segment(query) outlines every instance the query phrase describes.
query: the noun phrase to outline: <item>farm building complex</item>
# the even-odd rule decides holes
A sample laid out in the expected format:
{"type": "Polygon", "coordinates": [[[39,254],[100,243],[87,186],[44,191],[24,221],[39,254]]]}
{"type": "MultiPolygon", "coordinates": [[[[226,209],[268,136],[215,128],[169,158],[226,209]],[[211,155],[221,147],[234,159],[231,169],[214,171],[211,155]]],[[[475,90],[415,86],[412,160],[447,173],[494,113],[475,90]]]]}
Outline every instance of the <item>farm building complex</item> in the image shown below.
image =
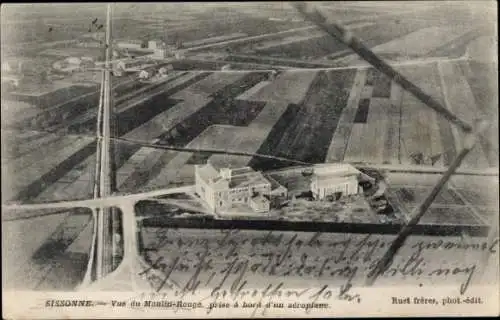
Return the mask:
{"type": "MultiPolygon", "coordinates": [[[[289,190],[269,175],[265,175],[249,167],[233,168],[216,168],[211,162],[204,165],[195,165],[195,175],[196,193],[209,207],[215,213],[220,214],[233,208],[243,206],[255,212],[264,213],[270,210],[276,200],[282,200],[288,197],[289,190]]],[[[330,164],[325,166],[319,166],[312,171],[310,190],[315,200],[320,201],[339,198],[343,196],[359,194],[359,178],[362,173],[349,164],[330,164]]]]}
{"type": "Polygon", "coordinates": [[[237,169],[222,168],[218,171],[210,162],[205,165],[195,165],[195,172],[196,192],[214,212],[219,212],[230,208],[235,205],[246,205],[256,212],[268,212],[270,209],[270,201],[271,197],[287,197],[287,190],[274,180],[265,177],[262,173],[255,171],[249,167],[235,168],[237,169]]]}

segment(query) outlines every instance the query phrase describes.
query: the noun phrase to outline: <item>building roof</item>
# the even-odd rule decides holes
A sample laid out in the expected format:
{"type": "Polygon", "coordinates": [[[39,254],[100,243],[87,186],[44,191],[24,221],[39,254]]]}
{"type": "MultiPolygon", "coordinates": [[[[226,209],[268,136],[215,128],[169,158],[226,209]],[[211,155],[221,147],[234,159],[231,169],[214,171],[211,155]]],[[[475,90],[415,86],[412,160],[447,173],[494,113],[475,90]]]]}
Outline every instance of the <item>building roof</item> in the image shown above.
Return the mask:
{"type": "Polygon", "coordinates": [[[219,173],[210,163],[207,164],[203,166],[197,166],[197,171],[200,176],[204,181],[208,182],[219,177],[219,173]]]}
{"type": "Polygon", "coordinates": [[[227,184],[230,189],[236,188],[240,188],[254,185],[263,184],[269,184],[270,182],[259,172],[257,172],[248,167],[239,168],[230,170],[230,179],[224,179],[219,172],[212,164],[208,163],[203,166],[197,166],[197,171],[201,178],[208,183],[216,185],[223,184],[227,184]]]}
{"type": "Polygon", "coordinates": [[[258,195],[256,196],[251,198],[251,201],[259,205],[267,205],[269,202],[269,200],[265,197],[262,195],[258,195]]]}
{"type": "Polygon", "coordinates": [[[283,186],[273,178],[269,175],[265,175],[265,178],[270,182],[271,186],[271,190],[275,190],[279,188],[282,188],[287,189],[283,186]]]}
{"type": "Polygon", "coordinates": [[[254,173],[256,172],[249,167],[241,167],[243,168],[231,169],[231,175],[238,175],[250,173],[254,173]]]}
{"type": "Polygon", "coordinates": [[[356,169],[356,168],[349,164],[341,163],[337,163],[335,164],[320,165],[314,167],[313,175],[319,178],[342,177],[346,177],[360,174],[360,171],[356,169]]]}
{"type": "Polygon", "coordinates": [[[231,176],[231,178],[229,184],[229,188],[239,188],[260,184],[269,184],[269,181],[259,172],[254,172],[250,173],[246,173],[238,175],[231,176]]]}

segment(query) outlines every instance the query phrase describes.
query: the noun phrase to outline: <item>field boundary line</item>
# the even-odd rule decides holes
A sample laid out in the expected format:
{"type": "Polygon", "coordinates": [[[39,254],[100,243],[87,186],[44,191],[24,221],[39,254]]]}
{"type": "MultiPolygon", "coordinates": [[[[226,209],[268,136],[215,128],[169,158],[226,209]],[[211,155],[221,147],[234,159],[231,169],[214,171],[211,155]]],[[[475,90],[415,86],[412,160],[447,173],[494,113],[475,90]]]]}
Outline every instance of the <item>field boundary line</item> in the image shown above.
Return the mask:
{"type": "MultiPolygon", "coordinates": [[[[437,64],[442,89],[441,90],[443,94],[444,103],[445,107],[447,107],[450,111],[450,104],[448,96],[448,88],[446,82],[444,78],[444,73],[442,67],[442,63],[444,62],[438,61],[437,64]]],[[[461,147],[462,149],[462,142],[460,138],[459,137],[459,132],[457,127],[455,126],[451,126],[452,133],[454,138],[455,146],[456,150],[460,150],[461,147]]]]}

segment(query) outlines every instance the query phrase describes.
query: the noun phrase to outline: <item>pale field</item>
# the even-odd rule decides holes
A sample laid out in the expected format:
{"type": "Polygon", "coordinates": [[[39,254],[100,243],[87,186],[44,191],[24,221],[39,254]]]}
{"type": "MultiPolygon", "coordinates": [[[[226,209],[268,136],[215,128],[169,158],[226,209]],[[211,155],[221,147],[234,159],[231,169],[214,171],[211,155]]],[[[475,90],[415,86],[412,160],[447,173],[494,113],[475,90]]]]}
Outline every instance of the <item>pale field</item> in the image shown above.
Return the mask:
{"type": "Polygon", "coordinates": [[[21,122],[36,116],[39,112],[38,108],[34,105],[30,104],[26,102],[14,100],[2,99],[2,106],[1,110],[2,118],[2,126],[17,122],[21,122]]]}
{"type": "Polygon", "coordinates": [[[250,97],[248,97],[248,100],[261,101],[273,101],[277,102],[284,101],[291,103],[299,104],[304,98],[318,71],[303,71],[299,72],[289,71],[288,72],[284,72],[274,81],[260,90],[250,97]]]}
{"type": "Polygon", "coordinates": [[[498,62],[498,39],[492,36],[484,36],[476,39],[470,42],[467,48],[467,55],[473,59],[477,61],[488,63],[494,62],[498,62]]]}
{"type": "Polygon", "coordinates": [[[261,42],[257,45],[253,47],[257,49],[258,50],[256,51],[269,49],[282,46],[285,45],[303,41],[311,39],[315,39],[323,37],[324,35],[320,33],[315,32],[308,35],[297,35],[285,37],[281,39],[271,40],[261,42]]]}
{"type": "Polygon", "coordinates": [[[270,81],[261,81],[251,88],[247,90],[241,94],[235,99],[240,100],[251,100],[250,98],[257,92],[263,88],[271,83],[270,81]]]}
{"type": "Polygon", "coordinates": [[[401,54],[401,56],[424,56],[439,47],[448,42],[452,41],[466,33],[468,26],[464,25],[465,26],[441,27],[433,27],[421,29],[404,36],[371,48],[374,52],[379,54],[388,53],[392,54],[395,53],[401,54]]]}
{"type": "MultiPolygon", "coordinates": [[[[199,135],[186,145],[187,148],[210,148],[222,150],[226,149],[233,139],[238,136],[242,128],[233,126],[221,125],[212,125],[206,129],[199,135]]],[[[148,183],[149,187],[166,185],[169,181],[176,181],[180,171],[194,154],[191,152],[178,152],[161,170],[159,174],[148,183]]],[[[192,174],[194,177],[194,170],[192,174]]]]}
{"type": "MultiPolygon", "coordinates": [[[[216,144],[221,148],[242,152],[257,152],[259,148],[268,136],[275,124],[286,110],[289,103],[297,103],[303,100],[316,75],[316,72],[307,72],[293,73],[285,72],[275,80],[271,82],[266,81],[264,85],[258,84],[245,92],[243,98],[249,101],[256,100],[263,100],[267,102],[256,118],[245,128],[240,128],[235,132],[234,137],[230,141],[216,144]],[[289,85],[291,78],[297,85],[303,80],[300,92],[294,91],[296,88],[293,83],[289,85]],[[274,96],[272,90],[278,88],[281,92],[279,97],[274,96]],[[252,94],[247,94],[250,90],[252,94]],[[255,90],[256,86],[259,89],[255,90]]],[[[239,167],[247,165],[252,157],[248,157],[224,155],[213,155],[210,160],[219,165],[226,166],[239,167]]]]}
{"type": "Polygon", "coordinates": [[[185,42],[183,43],[184,47],[187,47],[201,45],[229,40],[233,39],[247,36],[247,34],[245,33],[234,33],[226,35],[213,37],[212,37],[204,39],[192,41],[185,42]]]}
{"type": "MultiPolygon", "coordinates": [[[[207,104],[210,100],[204,97],[197,95],[185,95],[188,99],[179,103],[140,126],[130,131],[122,137],[143,141],[150,141],[164,132],[168,131],[187,117],[207,104]]],[[[81,165],[73,168],[55,183],[45,189],[41,194],[36,197],[36,200],[68,200],[77,198],[84,198],[90,195],[95,168],[95,153],[83,161],[81,165]]],[[[151,148],[142,148],[117,170],[117,184],[120,189],[130,176],[140,168],[142,172],[150,168],[160,160],[165,151],[151,148]],[[147,164],[148,168],[144,168],[147,164]]],[[[193,77],[191,73],[165,85],[165,88],[168,89],[187,81],[193,77]]]]}
{"type": "MultiPolygon", "coordinates": [[[[421,220],[421,224],[429,223],[432,224],[448,224],[481,225],[492,226],[498,223],[498,176],[485,176],[453,175],[452,177],[438,194],[431,206],[431,212],[427,212],[421,220]]],[[[390,188],[389,192],[390,196],[407,215],[426,197],[441,175],[433,174],[390,173],[387,178],[390,188]],[[408,191],[410,195],[405,195],[408,191]],[[405,189],[409,191],[401,190],[405,189]]]]}
{"type": "MultiPolygon", "coordinates": [[[[264,107],[256,118],[250,123],[248,127],[242,127],[237,129],[233,138],[226,144],[222,146],[225,149],[232,151],[254,153],[256,153],[271,131],[275,123],[279,120],[281,116],[286,110],[289,104],[285,102],[268,102],[264,107]]],[[[252,157],[248,156],[216,155],[212,155],[209,160],[215,164],[220,166],[235,167],[240,167],[248,165],[252,157]]]]}
{"type": "Polygon", "coordinates": [[[371,98],[370,101],[369,109],[366,123],[354,123],[346,152],[343,160],[356,162],[359,161],[375,163],[383,163],[384,143],[387,132],[387,110],[390,105],[389,99],[381,98],[371,98]]]}
{"type": "MultiPolygon", "coordinates": [[[[401,139],[402,143],[401,150],[401,157],[402,163],[412,163],[411,155],[421,153],[426,157],[437,155],[444,151],[440,127],[446,125],[446,122],[442,122],[436,112],[418,100],[408,92],[403,92],[403,97],[401,103],[401,139]]],[[[402,67],[396,69],[426,93],[438,101],[444,103],[439,81],[436,76],[435,77],[437,64],[430,63],[425,65],[402,67]]],[[[453,141],[447,141],[446,145],[450,144],[453,145],[453,141]]]]}
{"type": "Polygon", "coordinates": [[[20,157],[34,152],[41,147],[52,143],[60,138],[58,135],[52,133],[46,134],[40,134],[40,132],[32,132],[34,133],[31,137],[23,138],[19,137],[19,131],[12,131],[8,130],[2,130],[2,163],[7,163],[11,161],[16,161],[20,157]],[[25,140],[23,143],[23,139],[25,140]]]}
{"type": "MultiPolygon", "coordinates": [[[[472,92],[468,83],[456,65],[451,64],[447,62],[440,62],[438,66],[444,85],[444,94],[446,95],[447,107],[456,115],[469,123],[474,123],[476,120],[485,118],[485,116],[476,104],[472,92]]],[[[477,143],[464,160],[463,167],[481,168],[489,166],[484,148],[481,144],[477,143]]],[[[456,144],[459,148],[463,146],[464,133],[455,131],[456,144]]]]}
{"type": "Polygon", "coordinates": [[[403,89],[393,81],[391,81],[390,104],[387,108],[387,132],[386,137],[384,143],[384,148],[383,163],[399,163],[399,144],[400,134],[399,130],[400,126],[399,122],[400,120],[401,104],[403,93],[403,89]]]}
{"type": "Polygon", "coordinates": [[[65,136],[62,139],[43,148],[39,148],[28,155],[23,156],[15,161],[2,164],[2,175],[4,178],[2,182],[3,200],[11,199],[24,189],[50,171],[58,164],[82,148],[88,145],[92,142],[92,138],[85,137],[65,136]]]}
{"type": "Polygon", "coordinates": [[[172,96],[173,99],[179,98],[183,99],[187,98],[191,94],[201,95],[206,97],[211,95],[222,89],[228,85],[239,80],[245,76],[245,73],[239,72],[226,72],[222,73],[214,73],[202,80],[197,82],[186,89],[172,96]]]}
{"type": "MultiPolygon", "coordinates": [[[[192,95],[186,95],[187,100],[180,102],[164,112],[156,116],[140,126],[130,131],[122,137],[143,141],[150,141],[165,132],[169,130],[193,113],[205,106],[211,100],[202,96],[190,94],[192,95]]],[[[89,196],[92,189],[91,183],[93,179],[95,168],[95,153],[86,159],[79,166],[74,167],[55,183],[49,186],[38,195],[34,200],[68,200],[78,198],[84,198],[89,196]]],[[[122,188],[124,183],[137,171],[143,172],[148,170],[160,161],[165,161],[165,151],[151,148],[141,148],[117,170],[117,184],[119,189],[122,188]]],[[[188,74],[165,85],[165,89],[169,89],[191,79],[194,74],[188,74]]]]}
{"type": "MultiPolygon", "coordinates": [[[[406,164],[414,163],[409,155],[421,152],[426,157],[437,155],[444,151],[443,146],[442,126],[449,125],[441,120],[435,112],[393,83],[391,85],[390,93],[388,98],[373,97],[375,83],[363,85],[358,88],[354,87],[351,95],[358,94],[357,99],[350,100],[370,99],[366,123],[353,123],[348,140],[344,155],[339,154],[343,149],[337,149],[337,159],[342,158],[349,161],[360,161],[378,163],[388,162],[393,163],[399,163],[398,152],[401,152],[401,163],[406,164]],[[399,143],[399,136],[401,132],[401,147],[399,143]]],[[[415,66],[396,67],[400,72],[427,93],[439,101],[443,101],[440,85],[433,63],[415,66]]],[[[354,122],[354,117],[357,107],[355,104],[351,119],[341,119],[342,125],[335,134],[331,145],[342,146],[340,133],[349,131],[342,128],[349,125],[349,120],[354,122]]],[[[436,163],[436,165],[443,165],[442,157],[436,163]]]]}
{"type": "Polygon", "coordinates": [[[22,84],[20,87],[15,89],[12,93],[13,94],[32,97],[40,97],[58,90],[67,88],[71,87],[75,85],[74,83],[67,81],[58,80],[45,84],[34,83],[27,82],[22,84]]]}
{"type": "Polygon", "coordinates": [[[350,136],[354,127],[353,123],[361,96],[362,91],[365,86],[365,84],[367,73],[366,69],[358,69],[355,76],[354,83],[345,108],[343,110],[329,147],[325,162],[331,162],[344,160],[346,149],[347,151],[350,136]]]}
{"type": "Polygon", "coordinates": [[[57,258],[52,256],[41,256],[38,262],[33,259],[36,252],[42,245],[52,241],[66,239],[70,240],[69,244],[64,251],[76,253],[88,254],[90,249],[91,227],[89,231],[88,225],[92,226],[90,214],[84,215],[73,215],[68,211],[58,214],[15,221],[5,221],[2,223],[3,243],[2,250],[4,283],[7,287],[11,287],[29,289],[33,289],[44,282],[47,276],[56,265],[57,258]]]}

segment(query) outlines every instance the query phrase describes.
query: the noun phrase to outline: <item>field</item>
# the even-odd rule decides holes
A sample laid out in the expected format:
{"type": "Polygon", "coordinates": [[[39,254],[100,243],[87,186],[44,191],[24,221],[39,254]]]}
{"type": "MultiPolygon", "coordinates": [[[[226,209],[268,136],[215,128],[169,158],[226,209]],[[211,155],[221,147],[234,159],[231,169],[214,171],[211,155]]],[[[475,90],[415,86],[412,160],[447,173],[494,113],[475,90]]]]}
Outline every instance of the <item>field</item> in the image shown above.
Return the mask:
{"type": "MultiPolygon", "coordinates": [[[[326,162],[344,160],[380,163],[431,164],[438,166],[448,165],[456,155],[460,145],[461,136],[455,127],[446,120],[381,74],[370,69],[358,69],[346,107],[340,116],[340,120],[330,145],[326,162]]],[[[483,77],[482,84],[488,81],[481,75],[477,64],[462,62],[440,62],[438,63],[420,63],[396,67],[402,74],[444,105],[451,106],[453,112],[470,121],[480,116],[481,109],[474,113],[471,108],[464,108],[465,104],[475,106],[474,95],[471,88],[475,87],[476,97],[492,100],[493,95],[491,86],[486,86],[485,90],[478,89],[476,84],[468,84],[479,77],[483,77]],[[475,75],[472,66],[478,68],[475,75]],[[464,74],[468,74],[470,80],[465,79],[464,74]]],[[[483,141],[476,146],[473,153],[466,159],[464,166],[475,168],[493,166],[494,154],[491,150],[491,143],[487,144],[483,141]],[[486,146],[489,156],[484,155],[486,146]]]]}
{"type": "MultiPolygon", "coordinates": [[[[215,133],[211,134],[208,130],[209,135],[206,141],[201,134],[210,126],[218,124],[242,126],[248,125],[258,114],[264,105],[262,104],[243,104],[235,98],[258,83],[263,80],[263,75],[256,73],[251,73],[247,74],[239,73],[238,81],[228,84],[221,90],[214,94],[210,102],[196,112],[187,117],[174,128],[165,130],[163,135],[159,137],[160,141],[164,141],[179,146],[216,148],[221,146],[217,141],[221,137],[215,133]]],[[[180,153],[175,156],[169,162],[154,179],[149,182],[149,185],[164,185],[173,181],[170,178],[188,162],[192,155],[189,153],[180,153]]],[[[189,90],[194,90],[188,88],[188,91],[181,91],[178,95],[191,95],[189,90]]],[[[196,88],[208,88],[209,84],[207,81],[205,85],[196,88]]],[[[220,74],[217,76],[224,76],[224,74],[220,74]]],[[[169,153],[173,155],[176,153],[169,153]]]]}
{"type": "Polygon", "coordinates": [[[189,47],[208,44],[228,40],[239,38],[247,36],[247,34],[243,33],[233,33],[226,35],[222,36],[212,37],[206,39],[184,42],[182,46],[188,48],[189,47]]]}
{"type": "Polygon", "coordinates": [[[459,63],[460,69],[466,78],[475,101],[476,106],[479,110],[479,112],[492,121],[491,125],[485,133],[485,136],[488,137],[490,142],[488,146],[490,148],[483,148],[487,152],[487,156],[490,163],[498,163],[498,110],[497,106],[498,98],[498,79],[497,64],[491,63],[486,63],[472,60],[467,63],[459,63]]]}
{"type": "MultiPolygon", "coordinates": [[[[495,211],[498,218],[498,177],[492,177],[468,176],[463,175],[459,176],[454,176],[452,179],[437,196],[433,203],[429,212],[425,214],[420,224],[439,224],[480,225],[490,225],[494,220],[495,211]]],[[[440,175],[424,174],[392,173],[388,175],[389,191],[389,200],[395,204],[402,212],[408,216],[411,212],[427,195],[440,175]]]]}
{"type": "Polygon", "coordinates": [[[4,284],[6,288],[21,288],[29,290],[72,290],[82,281],[90,253],[91,237],[87,232],[81,233],[85,230],[90,231],[93,223],[89,209],[64,210],[58,214],[49,215],[27,220],[13,221],[3,221],[2,226],[2,233],[10,235],[8,243],[10,249],[3,252],[5,260],[3,260],[4,284]],[[30,230],[30,237],[25,236],[26,230],[30,230]]]}
{"type": "MultiPolygon", "coordinates": [[[[185,100],[181,101],[164,99],[169,95],[164,93],[154,97],[147,103],[143,103],[134,108],[130,108],[130,113],[137,116],[123,116],[132,121],[130,126],[125,126],[126,122],[120,122],[118,133],[126,138],[147,141],[157,138],[164,134],[208,104],[211,100],[207,94],[184,94],[185,100]],[[147,110],[140,113],[137,111],[149,105],[147,110]],[[158,114],[148,118],[150,111],[158,114]],[[142,122],[137,122],[138,118],[142,118],[142,122]]],[[[169,161],[171,157],[167,157],[168,153],[161,150],[125,145],[119,147],[120,160],[118,164],[117,177],[119,191],[132,189],[134,190],[156,173],[155,166],[159,171],[158,165],[169,161]]],[[[92,175],[93,155],[90,155],[84,163],[84,175],[77,179],[66,178],[72,183],[61,185],[64,191],[59,194],[64,198],[71,198],[83,190],[89,190],[92,175]]],[[[190,80],[197,80],[190,75],[165,86],[166,90],[182,89],[185,83],[197,84],[190,80]]],[[[66,176],[73,176],[76,174],[69,171],[66,176]]],[[[175,94],[170,97],[182,98],[175,94]]],[[[40,196],[50,196],[50,192],[40,196]]],[[[184,89],[189,91],[189,87],[184,89]]]]}
{"type": "MultiPolygon", "coordinates": [[[[303,102],[298,105],[292,104],[277,123],[260,149],[258,153],[268,154],[316,163],[324,161],[329,143],[336,128],[340,114],[345,107],[349,91],[354,78],[354,70],[342,70],[338,71],[322,72],[317,75],[303,102]]],[[[269,164],[264,160],[253,159],[252,164],[260,168],[266,168],[269,164]]]]}
{"type": "MultiPolygon", "coordinates": [[[[446,85],[444,92],[446,96],[448,104],[448,108],[459,117],[469,122],[470,123],[478,119],[484,118],[481,109],[477,107],[473,94],[467,81],[457,65],[455,65],[445,62],[439,63],[439,69],[446,85]]],[[[489,162],[485,151],[490,151],[484,149],[485,145],[481,143],[478,143],[464,161],[464,166],[471,167],[482,167],[493,166],[494,164],[489,162]]],[[[459,147],[464,136],[461,132],[456,133],[458,139],[457,143],[459,147]]]]}
{"type": "MultiPolygon", "coordinates": [[[[440,154],[444,151],[443,146],[453,146],[453,141],[440,141],[442,136],[439,131],[439,127],[444,129],[445,123],[438,124],[437,114],[431,109],[418,100],[409,93],[404,92],[401,104],[401,140],[402,146],[401,158],[403,163],[415,163],[415,157],[420,154],[425,158],[429,158],[440,154]]],[[[435,72],[436,64],[427,64],[405,68],[400,68],[401,72],[412,81],[418,85],[424,91],[442,103],[443,100],[438,80],[435,72]]]]}
{"type": "MultiPolygon", "coordinates": [[[[20,188],[11,188],[10,197],[38,197],[42,199],[65,199],[77,197],[86,197],[91,190],[92,166],[95,147],[88,143],[84,146],[73,141],[65,147],[66,153],[56,153],[57,157],[52,155],[47,157],[42,161],[38,161],[25,169],[26,175],[16,183],[20,184],[20,188]],[[84,164],[80,169],[78,163],[84,164]],[[77,179],[81,175],[81,179],[77,179]]],[[[137,113],[148,104],[143,102],[135,108],[129,108],[120,115],[129,121],[121,122],[117,131],[123,135],[134,128],[142,125],[140,118],[145,122],[155,117],[154,113],[161,113],[162,108],[168,107],[171,102],[165,101],[165,94],[161,100],[158,96],[151,98],[159,103],[160,108],[147,108],[143,112],[137,113]]],[[[90,119],[75,126],[70,130],[80,131],[95,127],[95,122],[90,119]]],[[[55,149],[61,149],[64,145],[63,140],[59,139],[49,140],[55,149]]],[[[134,150],[129,147],[122,148],[122,161],[127,159],[134,150]]],[[[147,134],[155,134],[153,126],[149,125],[141,130],[147,134]]],[[[23,159],[42,159],[34,153],[24,155],[23,159]]],[[[183,82],[181,82],[164,89],[171,90],[176,86],[182,88],[183,82]]],[[[138,129],[133,132],[135,138],[141,139],[141,135],[138,129]]],[[[163,123],[156,135],[163,134],[163,123]]],[[[37,152],[51,152],[49,147],[37,152]]],[[[190,79],[186,77],[184,83],[189,83],[190,79]]],[[[75,136],[67,136],[67,140],[75,136]]],[[[148,101],[149,104],[155,101],[148,101]]],[[[43,133],[38,135],[43,137],[43,133]]]]}
{"type": "Polygon", "coordinates": [[[55,49],[47,49],[39,53],[46,56],[51,56],[60,58],[73,57],[87,56],[95,58],[97,60],[102,61],[102,49],[98,48],[88,48],[74,47],[70,48],[69,46],[65,48],[55,49]]]}
{"type": "MultiPolygon", "coordinates": [[[[386,45],[388,50],[395,46],[401,51],[400,45],[413,37],[419,38],[430,30],[418,32],[419,30],[436,24],[439,25],[439,21],[423,21],[404,18],[412,13],[408,13],[397,18],[391,17],[381,19],[378,17],[371,19],[367,17],[354,20],[344,24],[347,29],[351,29],[356,36],[362,39],[367,46],[372,48],[386,45]]],[[[343,61],[342,57],[346,56],[346,61],[357,58],[346,46],[330,36],[326,36],[316,37],[309,39],[287,43],[286,42],[269,47],[255,49],[256,54],[263,56],[279,57],[286,58],[308,60],[333,59],[343,61]]],[[[445,29],[435,28],[446,35],[445,29]]],[[[426,52],[434,48],[430,45],[428,50],[420,49],[426,52]]],[[[440,44],[439,37],[435,41],[440,44]]],[[[416,42],[414,45],[419,46],[416,42]]]]}
{"type": "Polygon", "coordinates": [[[452,27],[433,27],[421,29],[404,36],[376,46],[371,49],[378,54],[398,54],[407,57],[429,57],[429,54],[437,48],[464,35],[468,30],[464,27],[450,26],[452,27]]]}
{"type": "MultiPolygon", "coordinates": [[[[216,148],[283,156],[314,162],[357,161],[398,164],[417,164],[439,154],[435,167],[448,166],[460,147],[461,135],[447,122],[371,68],[352,68],[325,72],[308,70],[281,72],[275,80],[269,80],[266,73],[229,72],[197,75],[187,74],[153,89],[133,81],[116,87],[114,134],[130,139],[179,146],[216,148]]],[[[262,221],[253,225],[268,228],[281,219],[299,223],[315,221],[315,232],[296,232],[244,230],[201,230],[168,228],[166,239],[159,239],[167,228],[157,229],[158,221],[146,219],[140,235],[146,249],[142,254],[149,263],[160,257],[168,264],[179,256],[180,266],[168,276],[182,287],[193,276],[190,267],[207,250],[211,265],[198,276],[202,287],[221,282],[231,262],[252,276],[246,286],[261,288],[263,283],[273,285],[286,278],[286,285],[296,289],[308,281],[310,288],[327,285],[331,288],[352,283],[351,293],[356,294],[372,264],[388,247],[394,236],[375,234],[376,230],[366,229],[364,234],[351,234],[352,224],[376,224],[399,232],[399,221],[392,225],[373,213],[362,198],[354,196],[353,207],[343,203],[312,203],[298,197],[280,212],[272,212],[273,223],[262,221]],[[339,223],[334,234],[331,225],[320,224],[326,221],[339,223]],[[273,273],[262,266],[273,264],[273,273]],[[167,247],[158,246],[158,241],[166,241],[167,247]]],[[[51,201],[92,197],[95,168],[95,139],[74,133],[95,134],[96,89],[73,86],[47,95],[44,88],[36,88],[39,94],[24,97],[34,106],[21,106],[14,118],[27,125],[20,131],[2,130],[2,174],[3,201],[51,201]],[[46,123],[31,123],[36,108],[47,110],[52,119],[46,123]],[[66,131],[54,133],[35,132],[53,126],[66,131]],[[86,97],[69,101],[75,96],[89,93],[86,97]]],[[[43,216],[29,220],[3,221],[5,286],[39,290],[72,290],[82,278],[88,260],[94,222],[88,211],[68,212],[38,212],[43,216]]],[[[497,118],[496,64],[468,60],[450,62],[421,63],[397,68],[454,112],[470,121],[479,116],[491,119],[497,118]]],[[[252,164],[258,169],[273,168],[277,162],[267,162],[250,157],[175,152],[117,142],[117,172],[118,192],[136,192],[146,188],[160,188],[192,183],[193,165],[208,160],[238,166],[252,164]]],[[[451,285],[452,294],[459,294],[460,287],[474,271],[483,272],[484,251],[445,247],[437,250],[431,245],[420,253],[424,263],[419,267],[428,277],[418,277],[402,271],[419,246],[429,243],[480,247],[484,239],[470,238],[464,231],[461,237],[436,237],[411,235],[396,257],[394,265],[377,283],[380,287],[405,283],[430,289],[440,285],[451,285]],[[442,276],[432,274],[432,270],[452,270],[458,266],[468,267],[442,276]]],[[[436,226],[486,228],[498,223],[498,177],[454,175],[420,222],[420,232],[436,226]]],[[[447,50],[438,44],[449,38],[442,33],[420,46],[415,39],[432,35],[437,27],[421,28],[430,25],[409,13],[399,19],[377,19],[381,23],[363,26],[355,32],[372,47],[377,46],[389,54],[413,54],[437,54],[447,50]]],[[[213,14],[195,17],[200,21],[178,22],[169,35],[170,43],[182,38],[186,42],[227,35],[228,31],[251,35],[287,30],[305,24],[252,18],[215,9],[213,14]]],[[[309,64],[261,57],[257,59],[235,55],[243,67],[270,64],[309,67],[332,53],[341,56],[349,53],[340,45],[324,36],[311,39],[289,39],[290,43],[260,49],[264,53],[292,59],[310,58],[309,64]]],[[[436,174],[412,174],[406,173],[388,173],[390,202],[405,219],[440,177],[436,174]]],[[[498,165],[498,124],[494,123],[490,133],[495,149],[482,140],[463,166],[480,169],[498,165]]],[[[137,213],[144,209],[165,216],[165,208],[180,207],[185,213],[204,209],[193,198],[149,199],[158,206],[135,208],[137,213]]],[[[117,33],[129,37],[165,35],[161,19],[153,31],[138,27],[145,22],[125,20],[118,22],[117,33]]],[[[310,178],[279,172],[272,175],[296,195],[309,190],[310,178]]],[[[345,19],[376,20],[365,16],[366,10],[350,10],[345,19]]],[[[493,265],[481,282],[497,282],[498,263],[493,265]]],[[[208,62],[204,65],[188,61],[183,63],[194,68],[205,66],[220,68],[226,61],[208,62]]],[[[463,43],[462,35],[454,35],[450,50],[459,51],[463,43]]],[[[435,20],[440,32],[452,29],[438,14],[435,20]]],[[[42,27],[33,34],[46,42],[53,42],[42,27]]],[[[20,33],[19,42],[34,40],[27,34],[20,33]]],[[[49,49],[57,55],[72,53],[63,49],[49,49]]],[[[22,212],[9,215],[16,218],[24,218],[29,214],[22,212]]],[[[240,274],[229,275],[226,283],[232,283],[240,274]]],[[[360,309],[351,303],[345,308],[360,309]]],[[[212,225],[201,221],[203,227],[212,225]]]]}
{"type": "MultiPolygon", "coordinates": [[[[131,82],[123,82],[117,88],[117,115],[120,125],[113,128],[119,136],[136,140],[153,141],[181,146],[191,145],[245,152],[253,152],[313,162],[349,161],[358,162],[401,164],[432,164],[445,167],[454,158],[459,147],[460,135],[450,124],[375,70],[348,68],[325,72],[307,71],[280,71],[276,79],[269,80],[266,73],[233,72],[212,74],[180,74],[176,79],[153,88],[131,82]],[[228,134],[213,132],[210,139],[199,135],[213,125],[239,126],[228,134]],[[141,92],[144,96],[132,97],[132,92],[141,92]]],[[[9,142],[4,149],[12,154],[8,158],[25,157],[16,166],[25,168],[26,175],[16,183],[12,196],[43,199],[85,196],[91,189],[94,146],[88,142],[81,144],[65,143],[53,135],[42,135],[28,142],[9,142]],[[37,163],[32,159],[38,159],[36,146],[39,142],[47,152],[64,151],[61,157],[51,156],[37,163]]],[[[280,161],[259,159],[248,156],[192,155],[123,144],[119,144],[118,179],[120,189],[132,191],[143,186],[156,187],[175,184],[186,177],[190,182],[194,163],[201,163],[209,159],[220,165],[242,166],[250,164],[258,169],[266,169],[288,165],[280,161]]],[[[476,101],[493,101],[494,91],[490,85],[483,90],[472,81],[479,80],[486,84],[494,76],[482,72],[487,69],[483,64],[460,62],[425,62],[397,67],[402,73],[432,96],[463,116],[478,116],[465,106],[477,106],[476,101]]],[[[95,129],[93,108],[86,110],[97,97],[90,95],[82,101],[64,103],[56,108],[73,106],[71,110],[82,115],[72,119],[69,133],[93,133],[95,129]]],[[[486,144],[480,143],[465,164],[472,168],[479,168],[493,165],[494,151],[485,148],[486,144]]],[[[17,172],[11,159],[10,171],[17,172]]]]}
{"type": "Polygon", "coordinates": [[[288,58],[265,56],[254,55],[244,54],[246,55],[240,54],[236,55],[234,54],[230,54],[224,58],[224,61],[232,62],[249,63],[253,63],[266,64],[275,66],[297,68],[319,68],[329,66],[329,64],[322,62],[310,62],[302,60],[292,59],[288,58]]]}

